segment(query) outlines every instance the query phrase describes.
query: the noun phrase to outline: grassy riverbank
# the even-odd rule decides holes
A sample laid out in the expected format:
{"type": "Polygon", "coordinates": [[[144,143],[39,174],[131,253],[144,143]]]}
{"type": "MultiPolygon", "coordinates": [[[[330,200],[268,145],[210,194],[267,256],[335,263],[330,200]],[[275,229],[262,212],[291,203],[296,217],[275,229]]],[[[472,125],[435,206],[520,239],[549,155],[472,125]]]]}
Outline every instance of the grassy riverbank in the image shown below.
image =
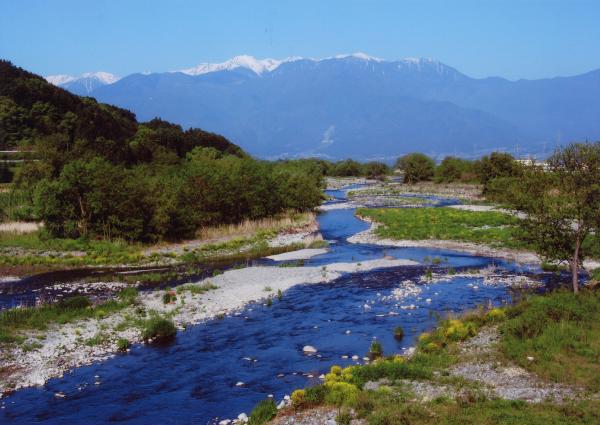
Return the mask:
{"type": "MultiPolygon", "coordinates": [[[[520,237],[519,218],[506,212],[498,211],[472,211],[445,207],[443,208],[413,208],[397,209],[381,208],[377,209],[365,208],[357,208],[356,215],[380,224],[374,231],[375,235],[383,239],[418,241],[436,240],[441,241],[453,241],[478,244],[493,248],[505,248],[515,250],[533,250],[531,246],[520,237]]],[[[600,245],[594,235],[589,235],[584,242],[583,247],[589,257],[595,259],[600,258],[600,245]]]]}
{"type": "Polygon", "coordinates": [[[461,317],[443,319],[435,330],[420,336],[415,354],[409,359],[399,356],[391,356],[363,366],[333,367],[322,385],[297,391],[292,395],[293,407],[280,415],[296,415],[310,417],[311,408],[327,405],[338,410],[338,423],[349,423],[353,417],[363,419],[370,425],[405,424],[595,424],[600,422],[600,402],[597,397],[599,389],[600,348],[598,334],[600,330],[600,293],[588,290],[579,296],[564,292],[557,292],[542,296],[533,296],[511,308],[472,312],[461,317]],[[536,403],[526,402],[523,396],[527,391],[547,395],[536,403]],[[508,383],[494,381],[495,371],[501,376],[512,372],[508,383]],[[488,381],[477,379],[480,370],[490,370],[488,381]],[[511,400],[501,396],[512,393],[511,400]]]}
{"type": "Polygon", "coordinates": [[[429,239],[448,240],[485,244],[495,247],[520,248],[527,248],[516,236],[518,218],[504,213],[492,211],[468,211],[449,208],[372,209],[357,209],[357,215],[382,224],[374,232],[382,238],[401,240],[425,240],[429,239]]]}
{"type": "MultiPolygon", "coordinates": [[[[187,263],[228,258],[265,256],[281,252],[287,248],[283,246],[273,247],[268,242],[282,232],[286,232],[314,226],[315,214],[290,212],[265,219],[252,221],[248,220],[238,225],[220,226],[198,229],[197,239],[175,243],[163,243],[156,245],[148,245],[120,240],[107,240],[51,238],[42,230],[29,233],[7,232],[0,232],[0,270],[5,274],[22,274],[70,267],[154,264],[166,264],[187,263]]],[[[291,241],[288,248],[296,248],[300,246],[296,241],[291,241]]]]}

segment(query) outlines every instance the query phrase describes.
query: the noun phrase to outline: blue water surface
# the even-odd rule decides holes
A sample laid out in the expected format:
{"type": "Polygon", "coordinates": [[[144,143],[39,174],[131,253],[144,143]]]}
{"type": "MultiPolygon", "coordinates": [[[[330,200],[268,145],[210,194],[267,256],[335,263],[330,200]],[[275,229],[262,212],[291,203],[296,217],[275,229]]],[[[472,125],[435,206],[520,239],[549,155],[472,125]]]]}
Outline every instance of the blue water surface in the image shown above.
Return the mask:
{"type": "MultiPolygon", "coordinates": [[[[386,353],[397,353],[412,345],[419,334],[435,325],[437,314],[462,311],[490,302],[496,305],[511,301],[513,295],[508,288],[484,286],[478,278],[456,277],[449,282],[421,285],[422,293],[399,301],[385,298],[406,279],[417,281],[425,272],[425,266],[407,266],[344,276],[330,284],[299,285],[290,289],[270,307],[256,303],[235,315],[197,325],[179,333],[172,343],[160,346],[137,345],[128,354],[119,355],[104,362],[76,369],[63,377],[50,380],[44,387],[23,389],[0,401],[0,423],[89,424],[117,423],[144,424],[204,424],[236,416],[241,412],[249,413],[256,403],[270,395],[279,400],[297,388],[320,383],[319,376],[333,364],[346,365],[354,362],[341,356],[365,355],[374,336],[382,343],[386,353]],[[397,325],[405,329],[403,341],[394,340],[392,331],[397,325]],[[318,355],[306,356],[301,350],[306,345],[317,347],[318,355]],[[416,306],[412,311],[401,307],[411,304],[416,306]],[[65,398],[55,397],[57,392],[65,393],[65,398]]],[[[328,253],[311,259],[306,265],[325,265],[333,262],[375,259],[385,255],[421,261],[434,257],[443,259],[439,268],[478,268],[496,264],[508,270],[520,271],[521,267],[496,260],[443,250],[410,248],[392,248],[346,243],[345,238],[367,228],[368,224],[354,218],[354,210],[334,210],[319,215],[319,221],[324,238],[332,242],[328,253]]],[[[343,190],[332,194],[343,200],[343,190]]]]}

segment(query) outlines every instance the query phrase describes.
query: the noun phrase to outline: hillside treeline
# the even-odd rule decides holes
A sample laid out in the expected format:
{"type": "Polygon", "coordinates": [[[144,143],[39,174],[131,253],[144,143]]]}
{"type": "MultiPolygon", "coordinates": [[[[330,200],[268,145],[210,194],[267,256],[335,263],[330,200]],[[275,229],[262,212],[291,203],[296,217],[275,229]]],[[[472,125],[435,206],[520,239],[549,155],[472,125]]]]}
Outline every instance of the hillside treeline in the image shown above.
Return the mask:
{"type": "Polygon", "coordinates": [[[139,124],[131,112],[97,102],[93,99],[73,95],[48,83],[42,78],[14,66],[9,62],[0,60],[0,150],[34,151],[37,160],[25,162],[14,171],[13,188],[23,200],[20,216],[44,221],[46,230],[54,237],[122,238],[127,240],[152,242],[158,240],[192,237],[199,227],[215,225],[265,217],[288,209],[305,210],[313,207],[320,202],[322,172],[315,164],[301,161],[289,161],[274,163],[255,160],[222,136],[197,129],[184,130],[179,126],[158,119],[139,124]]]}

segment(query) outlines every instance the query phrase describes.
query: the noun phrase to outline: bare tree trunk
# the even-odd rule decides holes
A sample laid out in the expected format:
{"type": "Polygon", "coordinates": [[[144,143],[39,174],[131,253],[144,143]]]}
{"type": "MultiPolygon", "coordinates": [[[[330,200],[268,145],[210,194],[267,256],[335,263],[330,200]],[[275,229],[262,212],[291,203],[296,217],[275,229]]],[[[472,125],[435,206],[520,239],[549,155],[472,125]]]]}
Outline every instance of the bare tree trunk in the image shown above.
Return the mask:
{"type": "Polygon", "coordinates": [[[579,289],[578,277],[579,259],[579,254],[581,242],[579,237],[576,241],[575,251],[571,262],[572,282],[573,292],[578,295],[579,289]]]}

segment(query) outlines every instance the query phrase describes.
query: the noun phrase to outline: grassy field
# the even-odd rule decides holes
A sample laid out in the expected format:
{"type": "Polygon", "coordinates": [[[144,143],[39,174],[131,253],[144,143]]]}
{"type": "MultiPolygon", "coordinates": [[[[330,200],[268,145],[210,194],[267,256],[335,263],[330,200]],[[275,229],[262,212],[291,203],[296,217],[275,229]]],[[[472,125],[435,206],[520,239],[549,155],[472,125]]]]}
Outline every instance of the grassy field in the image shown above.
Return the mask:
{"type": "Polygon", "coordinates": [[[357,215],[371,219],[384,225],[377,228],[376,232],[380,237],[401,240],[424,240],[431,239],[452,240],[485,244],[498,247],[523,248],[523,244],[516,236],[518,218],[498,212],[476,212],[459,210],[451,208],[413,208],[409,209],[357,209],[357,215]]]}
{"type": "Polygon", "coordinates": [[[472,312],[461,317],[443,319],[434,331],[423,334],[419,339],[416,353],[410,360],[397,356],[388,356],[364,366],[333,367],[322,385],[296,391],[292,394],[293,408],[298,410],[325,405],[339,408],[338,423],[349,423],[352,417],[364,418],[369,425],[437,424],[600,424],[600,400],[594,396],[566,402],[562,404],[550,402],[530,403],[490,398],[483,391],[480,383],[452,376],[447,371],[450,365],[460,362],[465,354],[460,348],[460,343],[476,335],[483,327],[494,326],[500,330],[501,342],[493,350],[493,358],[501,362],[515,362],[546,380],[566,384],[572,384],[596,394],[600,388],[598,384],[600,358],[598,333],[600,329],[600,293],[588,290],[578,296],[565,292],[557,292],[542,296],[532,296],[514,307],[472,312]],[[453,388],[455,396],[441,396],[428,401],[418,401],[407,384],[406,380],[453,388]],[[365,383],[386,379],[386,384],[375,390],[363,390],[365,383]],[[534,357],[534,361],[526,360],[527,356],[534,357]]]}

